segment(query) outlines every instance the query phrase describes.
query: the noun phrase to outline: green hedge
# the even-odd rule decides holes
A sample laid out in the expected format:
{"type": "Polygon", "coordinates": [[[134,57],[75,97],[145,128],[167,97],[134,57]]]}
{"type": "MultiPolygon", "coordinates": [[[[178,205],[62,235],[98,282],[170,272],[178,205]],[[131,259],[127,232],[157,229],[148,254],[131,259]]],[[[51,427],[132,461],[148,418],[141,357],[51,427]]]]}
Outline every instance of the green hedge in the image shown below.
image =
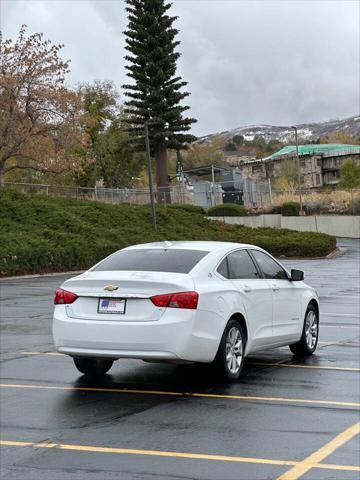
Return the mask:
{"type": "Polygon", "coordinates": [[[273,214],[281,214],[282,212],[282,207],[280,206],[275,206],[271,209],[270,213],[273,214]]]}
{"type": "Polygon", "coordinates": [[[281,207],[281,214],[284,216],[299,216],[300,208],[300,204],[297,202],[285,202],[287,203],[283,203],[281,207]]]}
{"type": "Polygon", "coordinates": [[[165,208],[178,209],[183,210],[188,212],[201,214],[203,215],[206,213],[204,208],[200,206],[189,204],[170,204],[165,208]]]}
{"type": "Polygon", "coordinates": [[[225,203],[223,204],[217,205],[208,209],[208,213],[207,211],[208,216],[245,216],[248,214],[247,210],[243,206],[231,203],[225,203]]]}
{"type": "Polygon", "coordinates": [[[210,240],[248,243],[261,246],[276,256],[324,256],[336,247],[336,238],[323,234],[264,228],[252,229],[247,227],[227,225],[222,222],[207,219],[202,215],[179,208],[157,207],[158,231],[155,235],[151,227],[151,210],[149,206],[112,205],[91,201],[41,196],[30,196],[0,187],[0,276],[86,269],[117,249],[133,244],[164,240],[210,240]]]}

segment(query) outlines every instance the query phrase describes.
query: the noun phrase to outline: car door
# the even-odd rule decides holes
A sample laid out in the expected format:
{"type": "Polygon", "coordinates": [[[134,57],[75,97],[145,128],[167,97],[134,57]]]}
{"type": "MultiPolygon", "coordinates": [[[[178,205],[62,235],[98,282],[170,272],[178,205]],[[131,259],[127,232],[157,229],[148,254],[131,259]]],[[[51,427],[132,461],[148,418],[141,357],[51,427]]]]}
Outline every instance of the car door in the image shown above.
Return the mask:
{"type": "Polygon", "coordinates": [[[252,347],[264,346],[271,343],[272,331],[272,293],[266,280],[262,278],[262,275],[249,254],[245,249],[232,251],[227,257],[228,267],[228,275],[231,282],[240,293],[244,306],[246,314],[248,326],[251,334],[251,341],[252,347]]]}
{"type": "Polygon", "coordinates": [[[275,342],[285,342],[297,339],[301,329],[300,310],[300,297],[299,290],[294,283],[290,281],[287,274],[284,269],[277,261],[267,254],[258,250],[252,249],[250,252],[264,276],[270,287],[273,295],[273,336],[275,342]]]}

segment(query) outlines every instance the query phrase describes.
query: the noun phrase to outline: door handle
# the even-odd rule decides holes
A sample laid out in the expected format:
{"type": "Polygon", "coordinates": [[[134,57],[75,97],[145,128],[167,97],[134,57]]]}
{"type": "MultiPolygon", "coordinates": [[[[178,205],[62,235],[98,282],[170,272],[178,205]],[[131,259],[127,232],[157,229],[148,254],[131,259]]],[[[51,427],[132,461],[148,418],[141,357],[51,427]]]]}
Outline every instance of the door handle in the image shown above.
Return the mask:
{"type": "Polygon", "coordinates": [[[272,284],[272,290],[275,291],[279,291],[279,287],[275,284],[272,284]]]}
{"type": "Polygon", "coordinates": [[[252,291],[252,288],[250,286],[246,285],[244,285],[244,289],[243,287],[244,292],[248,293],[252,291]]]}

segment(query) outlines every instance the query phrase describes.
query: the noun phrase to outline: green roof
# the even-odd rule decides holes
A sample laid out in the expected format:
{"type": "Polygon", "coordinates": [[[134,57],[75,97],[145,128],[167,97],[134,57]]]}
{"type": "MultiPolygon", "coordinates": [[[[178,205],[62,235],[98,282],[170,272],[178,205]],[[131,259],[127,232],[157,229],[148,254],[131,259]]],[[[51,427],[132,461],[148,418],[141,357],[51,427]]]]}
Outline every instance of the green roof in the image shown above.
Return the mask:
{"type": "MultiPolygon", "coordinates": [[[[342,152],[345,154],[354,153],[360,153],[360,145],[338,144],[309,144],[305,145],[299,145],[298,148],[299,152],[299,156],[328,153],[334,152],[334,154],[342,152]]],[[[268,160],[283,156],[289,155],[294,155],[296,152],[296,146],[287,146],[267,157],[261,160],[268,160]]]]}

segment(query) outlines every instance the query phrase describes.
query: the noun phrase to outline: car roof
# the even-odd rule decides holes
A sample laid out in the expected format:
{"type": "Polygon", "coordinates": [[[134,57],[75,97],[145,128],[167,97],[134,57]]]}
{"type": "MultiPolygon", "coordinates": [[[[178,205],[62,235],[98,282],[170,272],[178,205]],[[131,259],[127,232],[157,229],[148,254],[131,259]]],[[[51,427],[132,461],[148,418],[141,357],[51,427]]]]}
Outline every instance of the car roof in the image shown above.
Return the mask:
{"type": "Polygon", "coordinates": [[[160,242],[155,242],[136,245],[130,246],[124,249],[168,249],[181,249],[198,250],[211,252],[217,250],[222,250],[226,248],[230,249],[239,248],[249,248],[247,247],[255,248],[259,248],[253,245],[240,243],[231,242],[209,241],[164,241],[160,242]]]}

